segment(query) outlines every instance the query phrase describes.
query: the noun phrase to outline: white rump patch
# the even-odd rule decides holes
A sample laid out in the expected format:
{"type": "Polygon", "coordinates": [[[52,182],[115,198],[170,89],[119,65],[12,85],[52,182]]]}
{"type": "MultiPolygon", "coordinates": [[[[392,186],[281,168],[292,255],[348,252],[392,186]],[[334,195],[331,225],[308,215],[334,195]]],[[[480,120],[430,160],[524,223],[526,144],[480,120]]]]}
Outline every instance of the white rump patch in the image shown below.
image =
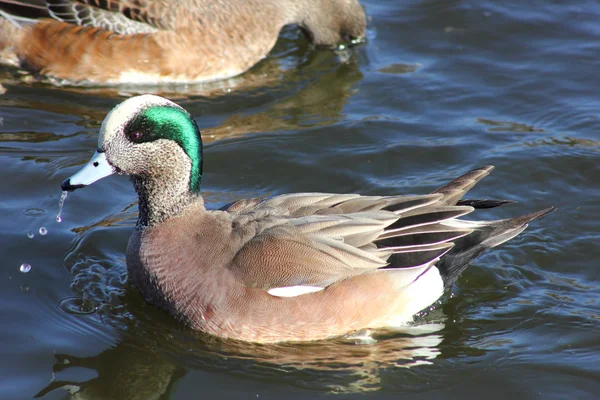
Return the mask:
{"type": "Polygon", "coordinates": [[[442,278],[437,267],[431,266],[426,272],[421,275],[412,283],[403,290],[409,303],[405,305],[405,308],[411,316],[430,306],[440,298],[444,292],[444,286],[442,278]]]}
{"type": "Polygon", "coordinates": [[[324,287],[316,286],[307,286],[300,285],[296,286],[292,286],[272,288],[267,291],[270,295],[278,297],[293,297],[305,294],[312,293],[320,291],[324,289],[324,287]]]}

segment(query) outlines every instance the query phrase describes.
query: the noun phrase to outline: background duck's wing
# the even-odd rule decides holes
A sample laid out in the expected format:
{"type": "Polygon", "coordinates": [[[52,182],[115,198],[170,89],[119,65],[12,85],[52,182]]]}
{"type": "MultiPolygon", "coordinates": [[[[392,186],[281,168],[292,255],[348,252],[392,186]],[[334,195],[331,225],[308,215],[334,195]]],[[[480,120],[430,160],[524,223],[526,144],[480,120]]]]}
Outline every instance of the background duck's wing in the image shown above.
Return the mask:
{"type": "Polygon", "coordinates": [[[115,33],[122,34],[150,33],[171,27],[171,20],[165,17],[165,10],[169,10],[168,4],[162,1],[140,0],[134,2],[125,0],[0,0],[0,11],[6,19],[20,26],[41,18],[50,18],[75,25],[102,28],[115,33]]]}
{"type": "Polygon", "coordinates": [[[12,23],[17,26],[23,26],[42,18],[51,18],[50,13],[49,15],[47,4],[45,0],[0,0],[0,15],[12,23]]]}
{"type": "Polygon", "coordinates": [[[126,0],[47,0],[49,11],[53,18],[81,26],[88,26],[99,27],[120,34],[149,33],[169,27],[162,15],[167,6],[163,1],[140,0],[133,2],[126,0]]]}

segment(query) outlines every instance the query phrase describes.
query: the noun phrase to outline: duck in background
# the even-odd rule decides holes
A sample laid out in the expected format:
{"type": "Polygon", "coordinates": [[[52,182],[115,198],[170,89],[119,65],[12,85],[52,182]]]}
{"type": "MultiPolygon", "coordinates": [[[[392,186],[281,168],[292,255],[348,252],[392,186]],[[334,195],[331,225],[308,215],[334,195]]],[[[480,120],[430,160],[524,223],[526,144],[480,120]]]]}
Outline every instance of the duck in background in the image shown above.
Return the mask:
{"type": "Polygon", "coordinates": [[[139,83],[144,84],[167,83],[195,83],[224,79],[241,74],[265,57],[273,47],[283,26],[297,24],[315,45],[331,47],[359,42],[365,38],[366,22],[364,10],[357,0],[57,0],[0,0],[0,62],[22,68],[63,83],[99,84],[139,83]]]}
{"type": "Polygon", "coordinates": [[[472,221],[459,218],[477,209],[491,208],[509,203],[501,200],[462,200],[463,195],[494,168],[489,166],[472,170],[430,194],[413,196],[363,196],[355,194],[301,193],[281,195],[266,199],[254,198],[236,201],[218,210],[207,210],[200,193],[203,154],[201,137],[195,119],[180,106],[162,97],[145,95],[127,99],[112,110],[101,125],[97,149],[91,160],[77,173],[62,183],[62,190],[73,191],[114,173],[130,175],[139,200],[139,217],[127,249],[128,278],[145,299],[194,329],[221,337],[256,342],[302,341],[323,339],[369,328],[397,327],[412,322],[413,315],[430,306],[450,287],[476,256],[520,234],[531,221],[553,211],[553,207],[519,217],[493,221],[472,221]]]}

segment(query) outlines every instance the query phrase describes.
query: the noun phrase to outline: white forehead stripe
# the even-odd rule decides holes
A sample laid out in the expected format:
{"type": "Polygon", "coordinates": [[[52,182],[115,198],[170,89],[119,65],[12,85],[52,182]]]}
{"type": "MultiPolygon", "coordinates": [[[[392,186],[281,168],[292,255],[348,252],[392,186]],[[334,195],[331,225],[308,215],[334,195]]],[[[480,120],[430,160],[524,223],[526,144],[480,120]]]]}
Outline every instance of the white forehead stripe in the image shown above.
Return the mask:
{"type": "Polygon", "coordinates": [[[117,133],[121,131],[124,125],[128,123],[131,119],[143,109],[149,106],[178,106],[166,98],[154,95],[146,94],[144,95],[136,96],[128,99],[120,103],[109,112],[101,124],[98,140],[98,148],[101,148],[103,144],[110,141],[117,133]]]}

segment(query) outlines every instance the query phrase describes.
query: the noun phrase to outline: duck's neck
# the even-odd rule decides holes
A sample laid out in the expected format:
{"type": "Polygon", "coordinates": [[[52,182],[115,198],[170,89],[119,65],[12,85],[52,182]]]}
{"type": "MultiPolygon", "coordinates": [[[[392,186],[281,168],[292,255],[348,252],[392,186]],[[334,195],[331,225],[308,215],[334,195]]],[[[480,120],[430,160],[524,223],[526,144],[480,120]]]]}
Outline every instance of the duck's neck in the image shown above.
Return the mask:
{"type": "Polygon", "coordinates": [[[179,175],[175,170],[168,173],[160,173],[153,176],[133,176],[132,180],[139,199],[139,214],[136,228],[141,229],[153,226],[162,222],[169,218],[176,216],[182,212],[193,203],[198,204],[202,204],[203,200],[199,193],[191,192],[189,182],[189,174],[183,174],[179,175]]]}

